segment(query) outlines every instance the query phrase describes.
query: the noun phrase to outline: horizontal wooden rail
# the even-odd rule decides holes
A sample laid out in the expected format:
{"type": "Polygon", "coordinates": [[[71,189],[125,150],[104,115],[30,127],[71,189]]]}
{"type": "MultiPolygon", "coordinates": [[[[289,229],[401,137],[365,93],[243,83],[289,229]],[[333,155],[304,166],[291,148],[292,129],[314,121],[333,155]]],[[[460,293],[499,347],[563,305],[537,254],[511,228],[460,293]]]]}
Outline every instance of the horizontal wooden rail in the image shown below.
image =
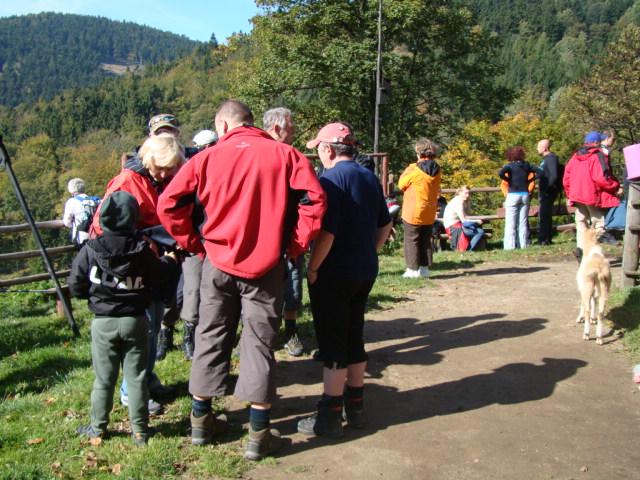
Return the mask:
{"type": "MultiPolygon", "coordinates": [[[[40,250],[31,250],[29,251],[8,253],[0,254],[0,261],[7,260],[15,260],[40,257],[41,253],[40,250]]],[[[61,254],[75,251],[76,247],[73,245],[68,245],[64,246],[47,248],[46,250],[49,255],[57,255],[61,254]]]]}
{"type": "MultiPolygon", "coordinates": [[[[51,278],[48,273],[44,273],[40,274],[36,274],[12,279],[0,280],[0,288],[3,288],[11,286],[24,284],[38,281],[47,280],[51,278]]],[[[69,275],[70,270],[64,270],[56,272],[56,277],[65,277],[69,275]]]]}
{"type": "MultiPolygon", "coordinates": [[[[5,233],[11,233],[25,231],[30,231],[30,225],[26,223],[24,224],[8,225],[0,226],[0,234],[5,233]]],[[[59,229],[64,228],[64,223],[60,220],[53,220],[49,221],[36,222],[36,227],[39,229],[59,229]]]]}
{"type": "MultiPolygon", "coordinates": [[[[469,189],[471,193],[488,193],[501,192],[501,191],[500,187],[474,187],[476,188],[471,188],[469,189]]],[[[443,193],[456,193],[457,189],[458,188],[445,188],[440,190],[443,193]]]]}

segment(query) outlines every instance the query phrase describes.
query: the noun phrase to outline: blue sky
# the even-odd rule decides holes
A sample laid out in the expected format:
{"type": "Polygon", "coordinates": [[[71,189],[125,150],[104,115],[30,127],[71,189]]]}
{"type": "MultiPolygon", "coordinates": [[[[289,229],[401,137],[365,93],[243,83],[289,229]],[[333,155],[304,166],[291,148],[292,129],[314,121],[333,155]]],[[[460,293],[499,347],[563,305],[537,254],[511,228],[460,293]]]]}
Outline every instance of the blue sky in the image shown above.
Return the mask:
{"type": "Polygon", "coordinates": [[[52,11],[54,12],[101,16],[116,20],[125,20],[184,35],[194,40],[208,41],[214,32],[220,44],[234,32],[250,32],[252,27],[249,19],[259,12],[253,0],[91,0],[1,0],[0,5],[0,17],[52,11]]]}

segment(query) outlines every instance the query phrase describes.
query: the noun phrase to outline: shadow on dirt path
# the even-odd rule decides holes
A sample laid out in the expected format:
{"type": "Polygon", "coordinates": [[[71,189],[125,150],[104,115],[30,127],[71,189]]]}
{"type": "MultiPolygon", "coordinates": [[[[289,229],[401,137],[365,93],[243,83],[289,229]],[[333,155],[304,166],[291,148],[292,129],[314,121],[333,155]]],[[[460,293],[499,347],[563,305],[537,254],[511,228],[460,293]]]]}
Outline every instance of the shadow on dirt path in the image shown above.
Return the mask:
{"type": "Polygon", "coordinates": [[[338,442],[296,434],[296,418],[313,411],[320,394],[320,365],[310,359],[284,359],[280,364],[280,398],[274,406],[274,425],[292,441],[274,463],[261,464],[247,474],[247,478],[327,478],[476,479],[499,478],[537,479],[544,478],[625,479],[640,478],[640,454],[636,448],[640,421],[638,405],[640,396],[630,380],[630,361],[622,352],[620,343],[614,335],[605,347],[582,341],[574,322],[578,297],[574,287],[575,261],[527,265],[516,262],[476,266],[470,271],[455,271],[435,278],[413,295],[413,299],[392,310],[371,312],[365,331],[369,358],[365,395],[369,424],[364,430],[346,430],[345,438],[338,442]]]}

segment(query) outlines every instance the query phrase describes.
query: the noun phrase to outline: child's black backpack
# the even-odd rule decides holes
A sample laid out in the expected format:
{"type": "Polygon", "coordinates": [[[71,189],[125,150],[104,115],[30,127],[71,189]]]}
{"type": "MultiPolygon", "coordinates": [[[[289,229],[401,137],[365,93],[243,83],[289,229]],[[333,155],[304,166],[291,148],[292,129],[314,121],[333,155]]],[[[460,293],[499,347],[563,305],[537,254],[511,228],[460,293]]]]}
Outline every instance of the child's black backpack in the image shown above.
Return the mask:
{"type": "Polygon", "coordinates": [[[95,214],[101,201],[100,197],[82,194],[75,196],[82,204],[84,210],[82,215],[76,220],[77,232],[83,232],[88,233],[95,214]]]}

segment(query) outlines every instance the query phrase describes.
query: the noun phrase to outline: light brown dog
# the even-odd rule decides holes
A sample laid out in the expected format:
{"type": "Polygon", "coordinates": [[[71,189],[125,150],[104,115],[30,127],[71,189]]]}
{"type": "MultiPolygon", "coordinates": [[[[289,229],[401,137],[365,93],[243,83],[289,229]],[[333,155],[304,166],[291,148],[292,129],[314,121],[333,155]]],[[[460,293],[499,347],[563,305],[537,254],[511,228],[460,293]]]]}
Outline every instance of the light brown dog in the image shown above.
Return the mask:
{"type": "Polygon", "coordinates": [[[583,233],[583,256],[577,274],[577,283],[581,298],[580,313],[576,322],[584,322],[583,340],[590,340],[590,323],[597,323],[596,332],[596,343],[600,345],[604,342],[602,340],[604,321],[604,315],[611,285],[611,275],[609,262],[605,257],[601,247],[597,242],[595,229],[591,228],[583,233]]]}

